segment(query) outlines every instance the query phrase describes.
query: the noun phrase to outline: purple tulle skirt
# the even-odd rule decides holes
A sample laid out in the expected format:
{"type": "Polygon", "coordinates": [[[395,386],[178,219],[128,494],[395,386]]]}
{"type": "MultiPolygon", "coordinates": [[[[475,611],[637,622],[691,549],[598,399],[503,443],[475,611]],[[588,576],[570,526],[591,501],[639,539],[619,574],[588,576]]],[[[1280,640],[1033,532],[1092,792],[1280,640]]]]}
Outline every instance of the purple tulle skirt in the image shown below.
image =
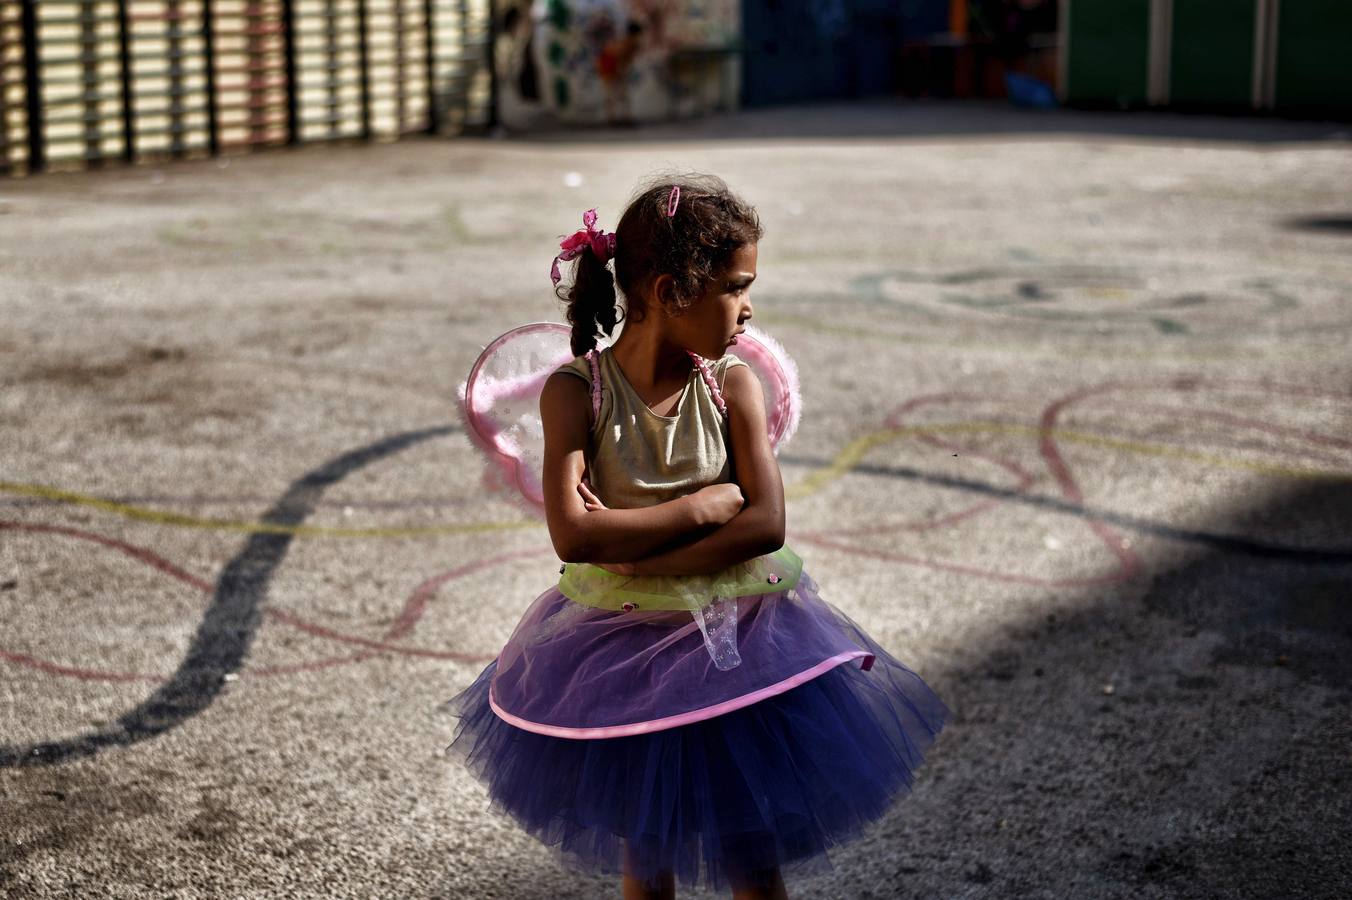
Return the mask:
{"type": "Polygon", "coordinates": [[[821,599],[806,572],[792,590],[737,600],[736,636],[741,663],[728,670],[717,668],[689,612],[617,612],[581,606],[551,587],[530,606],[498,658],[447,705],[460,718],[449,751],[486,785],[492,804],[549,847],[564,864],[586,872],[630,873],[655,885],[668,872],[680,883],[719,889],[754,882],[773,869],[795,873],[829,869],[828,849],[853,837],[907,791],[950,711],[922,679],[871,639],[855,622],[821,599]]]}

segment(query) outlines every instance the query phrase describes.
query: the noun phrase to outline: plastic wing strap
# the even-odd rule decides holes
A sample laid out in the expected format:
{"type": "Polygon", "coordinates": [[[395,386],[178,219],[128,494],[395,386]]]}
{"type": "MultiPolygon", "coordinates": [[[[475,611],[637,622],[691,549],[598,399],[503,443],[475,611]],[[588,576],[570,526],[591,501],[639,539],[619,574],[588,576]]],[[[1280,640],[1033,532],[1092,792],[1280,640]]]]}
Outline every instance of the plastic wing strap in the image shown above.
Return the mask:
{"type": "Polygon", "coordinates": [[[707,650],[716,668],[722,672],[740,666],[741,660],[737,644],[737,630],[738,617],[737,598],[716,597],[709,605],[691,612],[700,630],[707,650]]]}

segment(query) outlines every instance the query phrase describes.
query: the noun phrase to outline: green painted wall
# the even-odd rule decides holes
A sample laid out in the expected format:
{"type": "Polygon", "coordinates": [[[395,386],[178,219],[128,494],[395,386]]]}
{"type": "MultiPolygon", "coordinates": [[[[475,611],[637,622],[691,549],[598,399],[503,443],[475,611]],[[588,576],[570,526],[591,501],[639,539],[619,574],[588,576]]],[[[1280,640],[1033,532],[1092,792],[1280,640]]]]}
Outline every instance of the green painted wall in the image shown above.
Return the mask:
{"type": "Polygon", "coordinates": [[[1174,0],[1174,9],[1170,57],[1170,103],[1251,107],[1256,0],[1174,0]]]}
{"type": "Polygon", "coordinates": [[[1280,3],[1275,106],[1280,110],[1316,108],[1352,111],[1352,0],[1284,0],[1280,3]]]}
{"type": "Polygon", "coordinates": [[[1069,14],[1069,27],[1066,66],[1066,96],[1068,101],[1113,102],[1125,105],[1144,103],[1146,99],[1149,37],[1149,0],[1067,0],[1066,7],[1069,14]]]}

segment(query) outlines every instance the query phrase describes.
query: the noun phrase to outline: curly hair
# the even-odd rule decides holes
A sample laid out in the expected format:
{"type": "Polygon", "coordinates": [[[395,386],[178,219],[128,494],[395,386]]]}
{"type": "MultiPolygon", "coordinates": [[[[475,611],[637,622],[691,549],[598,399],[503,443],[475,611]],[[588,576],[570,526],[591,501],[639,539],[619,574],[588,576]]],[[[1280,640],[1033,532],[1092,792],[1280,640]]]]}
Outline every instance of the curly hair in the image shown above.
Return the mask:
{"type": "Polygon", "coordinates": [[[619,319],[615,286],[624,294],[625,315],[641,321],[648,313],[644,292],[661,273],[672,276],[672,295],[662,301],[669,315],[680,315],[705,293],[707,285],[726,271],[735,252],[742,246],[758,243],[765,233],[754,208],[737,197],[721,179],[711,175],[685,174],[652,178],[636,192],[616,226],[614,275],[592,252],[583,252],[574,259],[572,283],[556,288],[556,296],[567,303],[567,318],[572,327],[571,344],[575,356],[595,349],[597,332],[610,336],[619,319]],[[673,186],[681,188],[674,217],[666,215],[673,186]]]}

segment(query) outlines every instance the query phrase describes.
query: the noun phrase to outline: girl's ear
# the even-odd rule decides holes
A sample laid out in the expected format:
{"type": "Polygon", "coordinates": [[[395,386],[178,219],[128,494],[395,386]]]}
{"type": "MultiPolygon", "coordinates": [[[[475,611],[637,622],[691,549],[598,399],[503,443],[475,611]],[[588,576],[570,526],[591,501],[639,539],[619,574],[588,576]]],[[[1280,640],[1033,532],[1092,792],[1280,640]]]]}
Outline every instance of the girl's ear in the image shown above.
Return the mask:
{"type": "Polygon", "coordinates": [[[673,277],[666,272],[656,275],[651,285],[651,293],[654,300],[667,316],[671,315],[670,310],[676,308],[675,282],[673,277]]]}

